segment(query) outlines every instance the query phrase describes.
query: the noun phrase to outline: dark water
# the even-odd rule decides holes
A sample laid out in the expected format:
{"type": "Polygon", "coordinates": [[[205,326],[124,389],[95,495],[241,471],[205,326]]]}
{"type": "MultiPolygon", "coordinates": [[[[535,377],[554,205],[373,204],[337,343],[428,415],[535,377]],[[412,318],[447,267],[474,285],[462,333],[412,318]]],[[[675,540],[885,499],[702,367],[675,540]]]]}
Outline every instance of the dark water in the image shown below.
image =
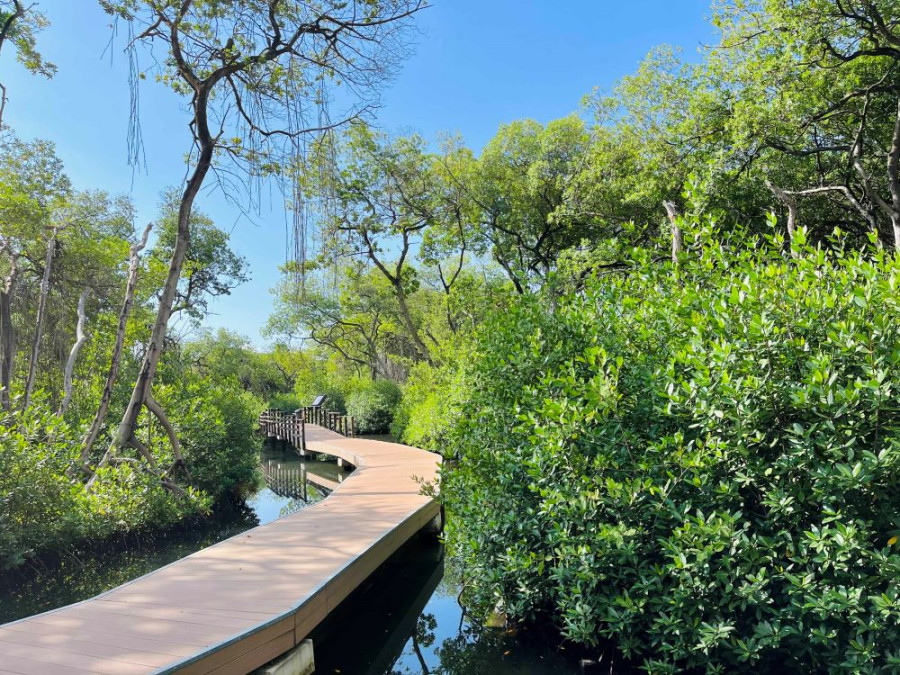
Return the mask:
{"type": "MultiPolygon", "coordinates": [[[[434,537],[417,536],[374,574],[318,628],[313,636],[318,674],[366,675],[487,673],[491,675],[578,673],[577,663],[566,651],[528,631],[484,630],[466,616],[457,600],[460,584],[452,566],[444,560],[442,547],[434,537]]],[[[94,551],[72,552],[45,568],[37,564],[0,579],[0,624],[89,598],[245,530],[300,510],[326,497],[328,490],[315,484],[333,485],[349,475],[332,462],[301,460],[292,449],[269,441],[262,450],[261,467],[265,483],[246,503],[191,527],[162,533],[124,538],[94,551]]]]}
{"type": "Polygon", "coordinates": [[[354,592],[312,635],[317,674],[388,675],[412,674],[423,675],[543,675],[580,673],[579,660],[547,637],[533,634],[535,629],[508,630],[483,628],[466,616],[457,599],[460,589],[457,570],[443,555],[443,547],[432,537],[420,535],[412,540],[354,592]]]}

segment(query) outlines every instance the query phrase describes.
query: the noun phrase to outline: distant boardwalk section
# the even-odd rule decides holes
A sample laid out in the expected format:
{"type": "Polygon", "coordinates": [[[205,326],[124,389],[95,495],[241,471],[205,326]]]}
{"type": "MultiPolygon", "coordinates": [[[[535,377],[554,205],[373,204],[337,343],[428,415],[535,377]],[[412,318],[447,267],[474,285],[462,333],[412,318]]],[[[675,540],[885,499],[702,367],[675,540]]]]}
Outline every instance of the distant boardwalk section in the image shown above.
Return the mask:
{"type": "Polygon", "coordinates": [[[440,515],[439,504],[420,493],[419,479],[435,481],[440,456],[399,444],[347,437],[314,424],[305,424],[306,451],[333,455],[358,467],[327,499],[299,512],[231,538],[92,599],[12,623],[0,626],[0,673],[47,674],[228,673],[247,673],[295,647],[349,594],[408,539],[440,515]]]}

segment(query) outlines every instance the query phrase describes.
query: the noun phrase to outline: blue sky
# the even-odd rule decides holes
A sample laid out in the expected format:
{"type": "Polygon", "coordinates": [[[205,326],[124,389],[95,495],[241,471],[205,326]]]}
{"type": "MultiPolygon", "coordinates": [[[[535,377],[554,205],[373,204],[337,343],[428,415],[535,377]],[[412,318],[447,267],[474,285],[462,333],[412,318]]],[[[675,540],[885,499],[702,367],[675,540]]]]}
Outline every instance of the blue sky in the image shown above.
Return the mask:
{"type": "MultiPolygon", "coordinates": [[[[432,0],[433,6],[419,15],[415,52],[395,81],[384,91],[376,122],[390,132],[418,131],[430,140],[445,132],[459,132],[474,149],[482,147],[502,123],[525,117],[544,122],[579,110],[581,99],[595,88],[610,89],[619,78],[634,71],[651,48],[662,43],[682,46],[687,57],[695,57],[701,44],[714,39],[708,22],[710,0],[432,0]]],[[[133,195],[140,225],[154,218],[162,189],[182,180],[185,173],[184,156],[190,145],[181,99],[149,80],[141,88],[141,119],[148,171],[134,174],[127,163],[126,143],[129,112],[129,92],[123,34],[113,39],[108,19],[93,0],[39,0],[39,5],[51,21],[51,27],[39,36],[41,52],[60,68],[52,82],[26,75],[13,61],[12,51],[3,51],[0,68],[10,99],[4,119],[21,137],[53,140],[75,186],[133,195]]],[[[284,261],[286,215],[281,197],[268,191],[257,212],[248,217],[214,191],[203,194],[198,206],[232,234],[232,247],[249,260],[253,280],[212,304],[208,325],[229,327],[264,345],[259,333],[272,308],[270,290],[278,280],[277,265],[284,261]]]]}

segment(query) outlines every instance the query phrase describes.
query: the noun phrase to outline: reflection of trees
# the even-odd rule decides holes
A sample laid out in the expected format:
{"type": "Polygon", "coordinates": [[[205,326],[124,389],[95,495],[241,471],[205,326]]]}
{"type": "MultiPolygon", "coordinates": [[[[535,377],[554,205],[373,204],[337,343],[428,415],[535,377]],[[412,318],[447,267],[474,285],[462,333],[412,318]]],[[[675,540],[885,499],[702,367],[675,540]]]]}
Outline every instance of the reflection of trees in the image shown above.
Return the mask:
{"type": "Polygon", "coordinates": [[[455,636],[443,640],[429,654],[428,650],[435,645],[437,621],[432,613],[423,613],[418,620],[416,629],[405,649],[406,660],[390,668],[389,675],[500,675],[512,673],[545,673],[574,672],[576,665],[555,652],[550,643],[542,643],[542,638],[537,635],[531,636],[537,643],[520,640],[510,631],[487,628],[463,619],[455,636]],[[417,664],[409,657],[415,657],[417,664]]]}
{"type": "Polygon", "coordinates": [[[419,669],[411,669],[409,665],[393,666],[389,675],[470,675],[489,671],[488,665],[496,662],[499,656],[509,649],[509,639],[505,632],[485,629],[462,621],[455,637],[444,640],[437,648],[435,652],[439,660],[439,665],[429,667],[422,650],[432,647],[436,639],[435,632],[438,622],[432,613],[423,613],[418,619],[415,631],[410,640],[410,647],[419,663],[419,669]]]}
{"type": "Polygon", "coordinates": [[[421,666],[423,675],[429,675],[429,670],[427,664],[421,651],[421,646],[428,648],[434,643],[435,639],[434,631],[437,624],[434,614],[424,613],[418,618],[416,628],[412,637],[412,646],[421,666]]]}
{"type": "Polygon", "coordinates": [[[440,660],[440,668],[434,675],[458,675],[485,672],[485,665],[497,661],[499,655],[504,653],[507,641],[505,633],[497,630],[486,630],[469,624],[463,623],[457,635],[444,641],[437,649],[437,654],[440,660]]]}

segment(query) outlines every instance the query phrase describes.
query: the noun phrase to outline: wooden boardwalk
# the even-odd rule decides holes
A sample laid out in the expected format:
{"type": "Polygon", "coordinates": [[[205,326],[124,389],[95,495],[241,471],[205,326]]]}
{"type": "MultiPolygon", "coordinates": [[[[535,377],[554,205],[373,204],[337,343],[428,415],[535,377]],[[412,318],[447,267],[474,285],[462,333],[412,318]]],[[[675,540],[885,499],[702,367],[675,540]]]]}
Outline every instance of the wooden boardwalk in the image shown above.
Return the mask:
{"type": "Polygon", "coordinates": [[[109,675],[148,673],[247,673],[299,644],[315,626],[398,548],[439,514],[439,504],[422,494],[414,477],[435,480],[439,456],[405,445],[345,437],[319,426],[306,424],[307,450],[340,457],[358,468],[326,499],[297,513],[253,529],[198,552],[90,600],[0,626],[0,673],[79,675],[94,673],[109,675]]]}

